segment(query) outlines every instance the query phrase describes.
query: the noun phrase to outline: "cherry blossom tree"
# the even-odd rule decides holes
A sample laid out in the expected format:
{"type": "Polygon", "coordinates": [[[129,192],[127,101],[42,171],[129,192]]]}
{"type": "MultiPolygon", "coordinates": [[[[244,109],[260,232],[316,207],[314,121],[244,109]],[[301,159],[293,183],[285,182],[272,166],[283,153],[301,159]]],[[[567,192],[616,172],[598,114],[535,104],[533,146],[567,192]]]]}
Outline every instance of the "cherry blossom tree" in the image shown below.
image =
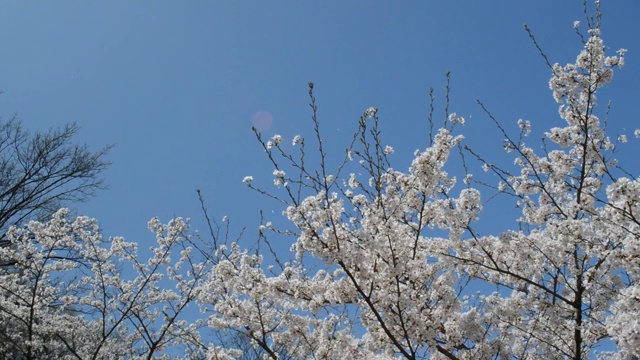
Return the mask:
{"type": "MultiPolygon", "coordinates": [[[[615,55],[606,55],[598,15],[587,19],[588,30],[582,39],[584,47],[572,65],[549,64],[552,74],[549,84],[564,124],[544,132],[542,152],[530,145],[531,122],[519,120],[520,135],[512,136],[481,106],[503,134],[505,149],[514,156],[516,168],[493,164],[463,144],[463,136],[456,133],[465,120],[454,113],[448,114],[448,125],[432,133],[430,147],[418,152],[407,171],[399,171],[390,166],[393,149],[382,142],[376,108],[366,109],[344,160],[333,170],[328,169],[329,155],[322,142],[313,83],[308,84],[319,163],[315,168],[307,162],[309,140],[296,136],[291,142],[298,150],[296,154],[279,134],[265,140],[257,130],[256,135],[273,166],[273,182],[279,192],[259,186],[251,175],[243,179],[249,187],[282,203],[292,227],[265,224],[262,229],[293,237],[293,258],[285,262],[279,257],[269,260],[268,254],[253,254],[237,245],[223,249],[227,257],[215,267],[200,300],[215,307],[207,322],[214,329],[243,331],[266,358],[282,358],[281,348],[293,358],[351,358],[374,359],[398,358],[417,359],[585,359],[589,358],[636,359],[640,353],[640,292],[638,288],[640,225],[637,217],[640,196],[638,180],[619,165],[613,155],[627,137],[609,138],[596,97],[599,89],[611,82],[614,70],[624,65],[624,48],[615,55]],[[480,190],[487,190],[466,170],[462,183],[446,171],[447,160],[459,150],[476,158],[501,181],[493,187],[501,194],[514,198],[521,213],[516,229],[489,236],[480,234],[475,225],[484,207],[480,190]]],[[[238,357],[237,349],[210,348],[210,356],[222,358],[238,357]]]]}
{"type": "Polygon", "coordinates": [[[195,357],[203,351],[196,323],[188,322],[183,318],[187,306],[195,300],[209,263],[209,257],[203,247],[196,247],[188,233],[188,224],[178,217],[165,225],[155,218],[149,222],[149,228],[156,236],[157,245],[150,249],[151,255],[143,262],[135,244],[120,238],[103,239],[95,220],[84,217],[68,220],[68,210],[62,209],[54,214],[51,220],[46,222],[31,221],[23,228],[12,227],[7,236],[11,246],[0,248],[0,258],[11,261],[15,266],[0,268],[0,319],[7,329],[1,334],[0,352],[16,359],[66,358],[71,359],[152,358],[176,351],[188,357],[195,357]]]}

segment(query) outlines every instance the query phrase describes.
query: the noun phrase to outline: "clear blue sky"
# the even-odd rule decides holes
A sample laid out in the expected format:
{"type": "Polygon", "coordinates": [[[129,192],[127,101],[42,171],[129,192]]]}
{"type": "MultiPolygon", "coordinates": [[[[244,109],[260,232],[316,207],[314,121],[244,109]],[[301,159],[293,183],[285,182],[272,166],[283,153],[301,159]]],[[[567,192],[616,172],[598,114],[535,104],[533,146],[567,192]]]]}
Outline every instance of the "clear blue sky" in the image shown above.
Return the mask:
{"type": "MultiPolygon", "coordinates": [[[[507,127],[514,129],[517,118],[531,119],[536,134],[561,123],[547,84],[550,72],[522,27],[528,22],[552,62],[571,63],[582,46],[572,28],[573,20],[583,20],[582,1],[539,0],[535,1],[62,1],[33,1],[4,1],[0,3],[0,90],[0,113],[5,119],[16,112],[28,129],[44,129],[74,120],[83,128],[78,140],[96,148],[113,142],[117,145],[109,157],[114,164],[105,175],[111,188],[80,207],[80,212],[99,219],[107,235],[121,235],[132,241],[154,241],[146,229],[146,221],[154,215],[166,220],[175,215],[194,218],[194,226],[203,229],[195,188],[203,190],[212,217],[229,215],[235,225],[256,228],[260,208],[270,213],[275,204],[248,190],[240,181],[246,175],[254,175],[258,184],[271,182],[271,170],[251,131],[253,116],[262,110],[270,113],[274,121],[265,134],[281,133],[288,141],[297,133],[311,135],[306,82],[314,81],[326,143],[340,156],[365,107],[378,106],[386,142],[396,148],[397,168],[406,168],[415,149],[427,146],[428,87],[432,86],[442,101],[446,70],[452,70],[451,110],[467,117],[467,143],[490,156],[500,150],[500,136],[474,101],[480,98],[507,127]]],[[[625,68],[618,72],[613,84],[601,94],[601,101],[612,97],[611,129],[639,128],[636,107],[640,86],[640,28],[634,25],[640,12],[640,2],[633,0],[603,1],[605,42],[611,49],[628,48],[625,68]]],[[[637,158],[628,166],[637,173],[637,158]]]]}

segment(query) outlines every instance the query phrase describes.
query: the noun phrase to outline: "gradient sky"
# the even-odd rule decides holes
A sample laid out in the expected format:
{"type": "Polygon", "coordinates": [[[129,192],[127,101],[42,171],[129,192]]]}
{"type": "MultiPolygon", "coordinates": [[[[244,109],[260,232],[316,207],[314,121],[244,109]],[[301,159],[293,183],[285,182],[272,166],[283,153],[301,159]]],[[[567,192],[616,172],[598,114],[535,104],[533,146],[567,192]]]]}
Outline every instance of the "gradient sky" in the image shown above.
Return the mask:
{"type": "MultiPolygon", "coordinates": [[[[294,134],[312,135],[306,83],[314,81],[326,146],[341,157],[361,113],[369,106],[378,107],[386,142],[396,148],[395,169],[406,169],[415,150],[427,144],[428,87],[434,87],[442,111],[446,70],[452,70],[451,110],[467,118],[467,143],[489,157],[501,154],[500,135],[475,102],[479,98],[507,128],[516,131],[516,119],[531,119],[535,135],[561,123],[548,84],[550,72],[522,27],[527,22],[552,62],[572,62],[582,47],[572,27],[573,20],[584,20],[582,1],[535,0],[531,1],[70,1],[1,1],[0,6],[0,90],[0,113],[5,119],[16,113],[27,128],[42,130],[74,120],[83,128],[77,140],[97,149],[109,143],[117,144],[108,158],[114,163],[105,176],[110,188],[79,208],[79,212],[99,219],[106,236],[123,235],[130,241],[154,241],[145,224],[154,215],[166,220],[174,216],[192,217],[194,228],[205,229],[195,189],[202,189],[212,216],[218,219],[227,214],[236,228],[246,224],[250,232],[257,227],[259,209],[276,219],[282,208],[247,189],[241,181],[245,175],[254,175],[256,184],[270,184],[272,170],[251,130],[254,118],[267,119],[264,135],[283,134],[288,146],[294,134]]],[[[603,37],[612,52],[621,47],[628,48],[626,66],[600,95],[601,103],[613,98],[610,125],[613,135],[625,128],[629,134],[639,126],[636,108],[640,81],[640,28],[634,25],[640,12],[640,2],[634,0],[604,1],[603,37]]],[[[625,164],[635,172],[637,156],[625,164]]]]}

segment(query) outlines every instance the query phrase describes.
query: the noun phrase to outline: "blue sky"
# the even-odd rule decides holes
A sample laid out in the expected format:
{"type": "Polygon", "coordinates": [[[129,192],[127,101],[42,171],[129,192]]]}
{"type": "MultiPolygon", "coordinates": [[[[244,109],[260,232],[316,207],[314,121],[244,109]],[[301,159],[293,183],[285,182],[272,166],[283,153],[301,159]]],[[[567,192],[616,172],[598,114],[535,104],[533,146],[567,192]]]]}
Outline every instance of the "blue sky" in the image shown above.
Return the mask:
{"type": "MultiPolygon", "coordinates": [[[[480,98],[499,120],[515,131],[517,118],[531,119],[535,134],[561,124],[547,84],[550,72],[522,27],[527,22],[552,62],[572,62],[582,46],[572,27],[573,20],[584,20],[581,1],[276,1],[64,1],[49,2],[39,1],[5,1],[0,4],[0,42],[2,49],[0,72],[0,113],[5,119],[16,112],[28,129],[45,129],[74,120],[83,128],[77,140],[97,149],[107,144],[117,144],[109,158],[114,164],[105,175],[110,188],[79,208],[79,212],[99,219],[106,235],[121,235],[132,241],[154,241],[145,224],[154,215],[166,220],[174,216],[193,217],[194,228],[204,228],[195,189],[202,189],[212,216],[219,219],[228,214],[234,226],[257,227],[259,209],[276,218],[281,210],[240,183],[244,175],[254,175],[257,184],[271,183],[271,169],[250,128],[255,114],[268,112],[274,121],[264,135],[282,134],[288,141],[296,134],[311,135],[310,112],[307,103],[307,83],[313,80],[327,148],[341,156],[361,113],[369,106],[378,107],[386,142],[396,148],[396,169],[407,168],[415,149],[427,146],[428,87],[434,88],[442,106],[446,71],[452,70],[451,110],[467,118],[467,143],[489,157],[501,151],[499,134],[474,101],[480,98]]],[[[638,125],[636,107],[640,82],[640,28],[634,25],[640,12],[640,1],[603,1],[605,43],[614,51],[620,47],[629,48],[625,66],[599,99],[612,99],[611,128],[615,134],[625,127],[630,135],[638,125]]],[[[637,159],[626,167],[637,170],[637,159]]]]}

